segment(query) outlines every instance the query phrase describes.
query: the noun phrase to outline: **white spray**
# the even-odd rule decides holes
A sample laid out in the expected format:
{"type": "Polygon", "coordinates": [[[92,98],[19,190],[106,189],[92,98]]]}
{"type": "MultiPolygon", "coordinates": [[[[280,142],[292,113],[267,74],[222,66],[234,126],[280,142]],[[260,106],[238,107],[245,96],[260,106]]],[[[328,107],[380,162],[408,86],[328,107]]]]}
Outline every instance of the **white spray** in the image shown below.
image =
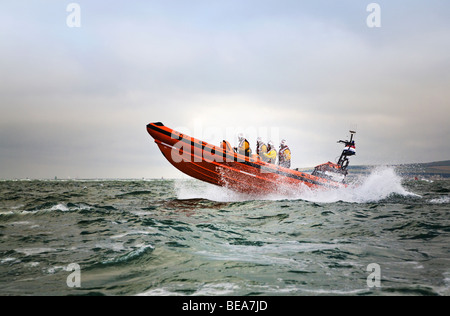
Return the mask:
{"type": "MultiPolygon", "coordinates": [[[[298,190],[292,191],[287,194],[274,194],[258,197],[259,200],[279,200],[288,199],[293,200],[298,199],[321,203],[332,203],[340,201],[354,203],[359,203],[374,202],[382,200],[393,194],[397,194],[405,196],[418,196],[415,194],[407,191],[402,185],[402,178],[395,171],[394,167],[381,166],[373,169],[370,174],[360,176],[347,187],[335,189],[327,188],[310,188],[305,185],[300,186],[298,190]]],[[[225,188],[194,181],[179,180],[175,184],[175,188],[179,199],[190,199],[199,198],[222,202],[231,202],[238,201],[255,200],[255,197],[244,194],[237,193],[225,188]]]]}

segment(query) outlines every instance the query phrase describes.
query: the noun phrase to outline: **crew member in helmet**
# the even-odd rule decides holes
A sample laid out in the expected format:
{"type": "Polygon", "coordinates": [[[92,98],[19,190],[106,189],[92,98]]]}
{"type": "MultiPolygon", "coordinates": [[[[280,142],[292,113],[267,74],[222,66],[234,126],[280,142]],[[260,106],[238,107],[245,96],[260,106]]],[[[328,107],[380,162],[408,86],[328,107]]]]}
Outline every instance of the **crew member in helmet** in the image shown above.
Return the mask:
{"type": "Polygon", "coordinates": [[[234,150],[240,154],[247,156],[247,157],[251,155],[251,150],[250,145],[247,139],[246,140],[244,136],[241,132],[238,136],[239,144],[237,148],[234,150]]]}
{"type": "Polygon", "coordinates": [[[275,147],[272,142],[273,141],[269,141],[267,145],[267,153],[263,153],[263,155],[267,160],[266,162],[274,164],[276,163],[277,155],[277,151],[276,153],[275,147]]]}
{"type": "Polygon", "coordinates": [[[267,145],[263,142],[261,137],[258,137],[257,140],[257,147],[256,152],[257,150],[257,155],[259,156],[262,161],[267,162],[268,160],[269,159],[265,156],[263,155],[267,153],[267,145]]]}
{"type": "Polygon", "coordinates": [[[280,147],[278,155],[278,165],[285,168],[290,168],[291,164],[291,153],[289,148],[287,144],[286,145],[286,140],[283,139],[280,144],[280,147]]]}

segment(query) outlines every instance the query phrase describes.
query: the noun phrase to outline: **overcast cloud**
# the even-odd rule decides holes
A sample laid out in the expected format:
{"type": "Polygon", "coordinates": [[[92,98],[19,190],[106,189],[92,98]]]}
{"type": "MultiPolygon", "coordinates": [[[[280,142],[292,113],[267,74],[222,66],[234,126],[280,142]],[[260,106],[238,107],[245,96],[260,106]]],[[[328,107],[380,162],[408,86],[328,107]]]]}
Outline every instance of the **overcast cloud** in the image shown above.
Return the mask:
{"type": "Polygon", "coordinates": [[[66,23],[68,1],[27,1],[7,0],[2,2],[0,14],[0,178],[129,178],[178,177],[182,176],[164,158],[145,129],[147,123],[156,121],[192,132],[192,136],[218,143],[227,129],[277,130],[280,138],[286,138],[293,151],[293,167],[307,167],[335,159],[342,149],[335,141],[347,137],[349,128],[357,127],[357,156],[351,160],[353,164],[386,164],[450,160],[450,57],[450,1],[376,1],[381,7],[381,28],[369,28],[366,23],[368,1],[355,0],[335,1],[202,0],[142,1],[74,1],[81,7],[81,28],[69,28],[66,23]]]}

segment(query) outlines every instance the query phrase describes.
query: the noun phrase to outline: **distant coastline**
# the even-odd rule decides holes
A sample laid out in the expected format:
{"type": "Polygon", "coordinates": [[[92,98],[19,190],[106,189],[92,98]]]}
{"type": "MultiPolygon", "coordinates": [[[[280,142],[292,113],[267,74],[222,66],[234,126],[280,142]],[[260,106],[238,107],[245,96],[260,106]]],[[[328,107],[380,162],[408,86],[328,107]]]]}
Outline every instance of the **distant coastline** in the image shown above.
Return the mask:
{"type": "MultiPolygon", "coordinates": [[[[397,173],[405,177],[418,178],[436,179],[443,178],[450,178],[450,159],[445,161],[441,161],[425,163],[418,163],[402,164],[390,165],[396,168],[397,173]]],[[[356,173],[368,173],[376,166],[362,165],[358,165],[354,166],[349,166],[349,173],[355,174],[356,173]]]]}

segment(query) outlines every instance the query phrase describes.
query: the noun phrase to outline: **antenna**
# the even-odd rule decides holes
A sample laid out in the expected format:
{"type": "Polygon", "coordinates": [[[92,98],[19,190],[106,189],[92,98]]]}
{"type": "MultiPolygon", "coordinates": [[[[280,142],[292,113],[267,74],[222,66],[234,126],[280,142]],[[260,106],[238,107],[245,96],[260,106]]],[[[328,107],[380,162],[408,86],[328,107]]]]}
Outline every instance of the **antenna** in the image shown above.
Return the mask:
{"type": "Polygon", "coordinates": [[[356,128],[355,130],[351,130],[349,131],[351,135],[350,138],[350,142],[354,141],[353,140],[354,133],[355,135],[356,133],[356,128]]]}

